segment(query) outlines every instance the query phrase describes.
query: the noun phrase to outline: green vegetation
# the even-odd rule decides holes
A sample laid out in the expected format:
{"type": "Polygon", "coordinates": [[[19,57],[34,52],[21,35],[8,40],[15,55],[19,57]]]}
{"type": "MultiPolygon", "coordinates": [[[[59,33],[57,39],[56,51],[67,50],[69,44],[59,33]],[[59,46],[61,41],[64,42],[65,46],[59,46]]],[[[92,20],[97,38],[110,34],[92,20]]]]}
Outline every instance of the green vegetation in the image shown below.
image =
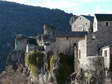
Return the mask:
{"type": "MultiPolygon", "coordinates": [[[[65,84],[66,79],[67,81],[67,77],[69,77],[69,75],[73,72],[73,68],[72,63],[73,65],[73,59],[70,58],[73,56],[69,56],[65,54],[61,53],[57,55],[53,55],[48,62],[48,64],[46,66],[48,67],[48,71],[52,72],[56,75],[57,80],[58,84],[65,84]],[[59,59],[60,59],[59,62],[61,64],[57,65],[56,64],[58,60],[59,59]],[[53,70],[55,66],[57,66],[59,67],[55,70],[53,70]],[[53,72],[56,71],[59,73],[57,73],[53,72]]],[[[37,51],[33,51],[31,52],[30,52],[26,55],[25,60],[25,64],[29,66],[30,69],[33,76],[37,76],[39,74],[40,70],[44,64],[44,58],[43,60],[44,54],[41,52],[37,51]]]]}
{"type": "Polygon", "coordinates": [[[73,56],[69,56],[65,54],[61,53],[57,54],[59,55],[55,55],[50,58],[49,65],[48,64],[49,68],[49,71],[55,73],[58,84],[65,84],[66,79],[67,81],[67,76],[68,78],[70,74],[73,73],[74,69],[73,68],[73,56]],[[52,69],[56,66],[58,66],[57,70],[54,70],[52,69]],[[59,63],[61,64],[57,65],[56,64],[58,60],[59,58],[59,63]],[[57,71],[57,73],[55,72],[53,71],[57,71]]]}
{"type": "Polygon", "coordinates": [[[58,56],[52,56],[50,60],[50,71],[52,71],[54,63],[55,65],[58,59],[58,56]]]}
{"type": "Polygon", "coordinates": [[[60,63],[58,72],[57,79],[58,84],[65,84],[65,80],[66,81],[68,76],[73,72],[73,66],[70,65],[70,64],[73,60],[70,58],[71,57],[62,53],[61,53],[57,55],[60,57],[60,63]]]}
{"type": "Polygon", "coordinates": [[[43,58],[44,54],[42,52],[36,51],[32,51],[28,53],[25,57],[25,64],[28,65],[31,71],[33,76],[37,76],[39,73],[39,69],[42,67],[43,63],[43,58]]]}
{"type": "Polygon", "coordinates": [[[33,76],[37,76],[39,73],[37,66],[36,66],[32,64],[31,66],[30,64],[30,68],[33,76]]]}

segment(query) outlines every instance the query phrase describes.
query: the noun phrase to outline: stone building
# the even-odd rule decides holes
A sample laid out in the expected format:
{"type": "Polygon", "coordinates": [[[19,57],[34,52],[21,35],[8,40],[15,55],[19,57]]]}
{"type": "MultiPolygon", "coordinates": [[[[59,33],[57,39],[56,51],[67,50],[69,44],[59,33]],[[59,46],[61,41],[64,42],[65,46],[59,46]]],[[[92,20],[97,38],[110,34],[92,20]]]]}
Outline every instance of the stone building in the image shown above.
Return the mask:
{"type": "Polygon", "coordinates": [[[110,70],[108,71],[112,71],[112,42],[111,42],[104,44],[101,48],[101,52],[102,50],[101,54],[104,58],[105,69],[110,70]]]}
{"type": "Polygon", "coordinates": [[[110,70],[112,60],[111,62],[111,47],[109,43],[111,43],[112,41],[112,36],[111,38],[112,34],[112,14],[95,14],[93,24],[93,32],[88,32],[88,34],[86,34],[84,39],[80,40],[77,42],[77,46],[75,48],[75,52],[76,52],[75,56],[76,60],[75,58],[76,62],[75,60],[76,64],[75,62],[76,66],[75,67],[77,70],[79,66],[81,68],[86,68],[83,66],[87,63],[87,59],[91,56],[95,57],[102,56],[104,57],[104,64],[106,69],[110,70]]]}
{"type": "Polygon", "coordinates": [[[93,24],[93,17],[89,15],[90,16],[81,15],[77,17],[76,16],[75,20],[70,23],[71,25],[72,31],[76,32],[81,31],[85,31],[90,32],[94,31],[92,30],[93,24]]]}
{"type": "Polygon", "coordinates": [[[73,55],[74,51],[73,53],[74,49],[74,44],[78,42],[80,40],[84,39],[85,35],[88,33],[86,32],[82,32],[78,31],[80,32],[72,32],[64,33],[60,33],[56,35],[56,43],[57,47],[56,48],[61,52],[66,52],[67,54],[67,52],[72,55],[73,55]]]}
{"type": "Polygon", "coordinates": [[[27,39],[27,37],[23,36],[25,35],[19,34],[17,36],[16,34],[15,45],[15,50],[20,51],[26,51],[27,39]]]}
{"type": "MultiPolygon", "coordinates": [[[[75,67],[75,72],[78,73],[82,70],[80,69],[87,70],[85,69],[90,70],[91,68],[91,71],[95,71],[96,73],[98,72],[94,70],[96,69],[100,72],[103,78],[104,76],[104,70],[106,70],[106,71],[111,73],[112,71],[112,58],[111,49],[112,45],[111,47],[112,37],[111,38],[112,34],[112,14],[95,14],[93,20],[88,20],[91,21],[91,24],[91,26],[86,25],[85,27],[86,22],[88,25],[89,24],[87,18],[85,20],[84,16],[80,16],[76,18],[77,19],[73,21],[71,25],[72,29],[73,32],[82,31],[80,32],[85,31],[88,33],[86,34],[85,34],[84,38],[79,40],[80,41],[75,42],[74,51],[74,56],[75,62],[74,69],[75,67]],[[99,64],[94,65],[94,63],[98,63],[101,65],[97,66],[99,64]],[[102,60],[100,64],[99,61],[99,60],[102,60]],[[97,69],[98,67],[101,69],[97,69]]],[[[98,83],[98,84],[102,81],[97,81],[98,83]]],[[[97,78],[100,78],[100,76],[98,75],[99,77],[97,78]]]]}
{"type": "Polygon", "coordinates": [[[108,43],[112,41],[112,36],[111,38],[112,32],[112,14],[95,14],[94,19],[93,29],[93,33],[89,34],[88,33],[87,40],[87,45],[88,43],[87,48],[87,54],[88,56],[92,56],[100,54],[99,50],[100,52],[100,47],[106,43],[108,43]]]}
{"type": "Polygon", "coordinates": [[[35,37],[27,37],[21,34],[17,34],[19,35],[16,35],[15,44],[15,49],[13,50],[19,51],[26,52],[26,53],[32,50],[38,49],[37,48],[38,46],[37,41],[35,37]]]}
{"type": "Polygon", "coordinates": [[[53,26],[48,24],[44,24],[43,27],[43,34],[46,35],[53,35],[53,37],[56,31],[56,28],[53,26]]]}
{"type": "Polygon", "coordinates": [[[31,37],[27,39],[26,52],[27,53],[34,50],[38,50],[38,46],[36,38],[31,37]]]}

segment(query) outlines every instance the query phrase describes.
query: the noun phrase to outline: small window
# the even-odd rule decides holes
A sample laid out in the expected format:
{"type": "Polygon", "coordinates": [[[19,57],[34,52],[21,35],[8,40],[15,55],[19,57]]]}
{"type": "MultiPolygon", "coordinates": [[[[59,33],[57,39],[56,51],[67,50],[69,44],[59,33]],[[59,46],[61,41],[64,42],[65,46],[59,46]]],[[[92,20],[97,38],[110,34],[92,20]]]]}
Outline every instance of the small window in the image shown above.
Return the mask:
{"type": "Polygon", "coordinates": [[[80,19],[81,21],[81,16],[80,19]]]}
{"type": "Polygon", "coordinates": [[[66,40],[69,40],[68,36],[67,38],[66,36],[66,40]]]}
{"type": "Polygon", "coordinates": [[[104,51],[104,56],[107,57],[107,50],[104,51]]]}
{"type": "Polygon", "coordinates": [[[106,26],[108,27],[109,26],[109,22],[106,22],[106,26]]]}

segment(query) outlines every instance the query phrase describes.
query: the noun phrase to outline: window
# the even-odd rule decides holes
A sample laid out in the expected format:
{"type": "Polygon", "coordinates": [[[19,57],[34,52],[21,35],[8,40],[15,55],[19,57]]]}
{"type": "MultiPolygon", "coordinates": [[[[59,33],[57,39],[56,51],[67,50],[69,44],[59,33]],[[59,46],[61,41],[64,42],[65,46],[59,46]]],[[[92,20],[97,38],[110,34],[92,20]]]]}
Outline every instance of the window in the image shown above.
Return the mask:
{"type": "Polygon", "coordinates": [[[81,21],[81,16],[80,19],[81,21]]]}
{"type": "Polygon", "coordinates": [[[109,22],[106,22],[106,26],[108,27],[109,26],[109,22]]]}
{"type": "Polygon", "coordinates": [[[104,51],[104,56],[107,57],[107,50],[104,51]]]}
{"type": "Polygon", "coordinates": [[[69,40],[69,37],[66,37],[66,40],[69,40]]]}

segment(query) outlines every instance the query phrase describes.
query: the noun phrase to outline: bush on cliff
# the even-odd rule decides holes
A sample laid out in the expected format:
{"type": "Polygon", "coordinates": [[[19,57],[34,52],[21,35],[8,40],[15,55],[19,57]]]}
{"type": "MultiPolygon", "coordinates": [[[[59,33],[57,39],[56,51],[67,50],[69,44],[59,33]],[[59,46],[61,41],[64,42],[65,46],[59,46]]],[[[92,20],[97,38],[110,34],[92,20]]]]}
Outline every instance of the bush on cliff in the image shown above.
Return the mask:
{"type": "Polygon", "coordinates": [[[37,76],[38,75],[40,71],[38,71],[42,68],[43,64],[43,60],[44,54],[42,52],[38,51],[32,51],[28,53],[25,57],[25,63],[29,68],[32,74],[32,75],[37,76]]]}

